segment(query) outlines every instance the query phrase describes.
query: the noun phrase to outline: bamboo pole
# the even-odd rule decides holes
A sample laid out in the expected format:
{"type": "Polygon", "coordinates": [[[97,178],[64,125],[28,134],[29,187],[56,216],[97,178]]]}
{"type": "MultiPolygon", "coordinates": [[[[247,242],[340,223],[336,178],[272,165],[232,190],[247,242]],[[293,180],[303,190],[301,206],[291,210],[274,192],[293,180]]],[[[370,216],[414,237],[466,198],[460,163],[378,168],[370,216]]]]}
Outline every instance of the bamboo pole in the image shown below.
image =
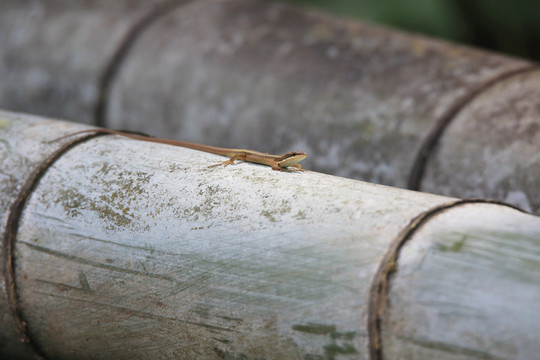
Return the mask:
{"type": "MultiPolygon", "coordinates": [[[[500,204],[464,201],[366,183],[312,172],[284,173],[251,164],[207,168],[223,158],[187,149],[110,136],[49,143],[51,139],[81,129],[78,125],[4,112],[0,114],[0,156],[5,189],[2,193],[2,296],[0,300],[0,355],[30,358],[17,348],[22,337],[37,355],[51,359],[83,358],[104,359],[203,359],[372,359],[382,354],[413,353],[415,359],[432,359],[434,343],[470,349],[447,359],[472,359],[479,353],[502,358],[510,352],[495,344],[507,344],[515,334],[539,334],[539,325],[531,320],[540,310],[534,294],[538,294],[540,219],[500,204]],[[462,317],[476,315],[470,311],[457,318],[443,315],[452,304],[458,310],[478,309],[477,316],[470,322],[462,317]],[[467,333],[477,341],[459,342],[467,333]],[[526,293],[510,295],[510,291],[526,289],[526,293]],[[506,262],[510,256],[521,261],[506,262]]],[[[532,358],[538,346],[523,340],[515,358],[532,358]]]]}
{"type": "Polygon", "coordinates": [[[100,1],[31,0],[19,1],[0,0],[0,72],[2,79],[0,86],[0,109],[40,114],[57,118],[76,119],[80,122],[93,123],[96,104],[100,99],[103,80],[116,71],[116,64],[123,56],[133,38],[150,23],[155,16],[169,9],[170,0],[144,0],[100,1]]]}
{"type": "Polygon", "coordinates": [[[36,1],[0,1],[0,71],[6,81],[0,82],[0,107],[89,122],[108,127],[137,130],[155,135],[235,147],[241,146],[279,153],[287,148],[299,148],[311,154],[304,164],[314,170],[389,185],[460,197],[479,196],[507,201],[540,214],[539,165],[539,132],[536,124],[540,114],[537,64],[362,23],[328,16],[274,2],[237,0],[160,1],[150,4],[136,0],[108,2],[69,1],[36,1]]]}
{"type": "Polygon", "coordinates": [[[427,161],[424,175],[417,179],[415,188],[425,191],[454,196],[458,194],[462,197],[487,196],[512,203],[536,214],[540,214],[540,133],[539,129],[540,109],[539,103],[540,95],[540,72],[519,75],[499,83],[476,97],[474,101],[457,114],[427,161]]]}
{"type": "Polygon", "coordinates": [[[402,249],[388,297],[390,304],[382,325],[383,333],[384,359],[408,358],[413,359],[535,359],[540,352],[540,327],[537,320],[540,316],[540,307],[532,304],[538,301],[540,270],[540,229],[538,225],[538,217],[524,216],[508,208],[503,209],[485,204],[461,206],[445,212],[422,224],[420,229],[410,238],[402,249]]]}
{"type": "MultiPolygon", "coordinates": [[[[160,135],[216,143],[223,146],[261,147],[270,152],[280,152],[284,148],[302,148],[311,155],[305,162],[309,169],[399,187],[408,187],[413,169],[424,164],[423,143],[458,109],[475,93],[489,84],[537,67],[529,62],[358,22],[328,16],[274,2],[242,0],[200,0],[179,7],[165,16],[140,37],[116,76],[110,80],[110,96],[107,100],[105,116],[107,127],[133,129],[160,135]]],[[[449,154],[456,162],[464,157],[461,152],[449,154]]],[[[452,187],[452,183],[441,183],[438,187],[452,187]]],[[[485,163],[475,163],[481,170],[485,163]]],[[[481,194],[483,187],[475,187],[481,194]]]]}

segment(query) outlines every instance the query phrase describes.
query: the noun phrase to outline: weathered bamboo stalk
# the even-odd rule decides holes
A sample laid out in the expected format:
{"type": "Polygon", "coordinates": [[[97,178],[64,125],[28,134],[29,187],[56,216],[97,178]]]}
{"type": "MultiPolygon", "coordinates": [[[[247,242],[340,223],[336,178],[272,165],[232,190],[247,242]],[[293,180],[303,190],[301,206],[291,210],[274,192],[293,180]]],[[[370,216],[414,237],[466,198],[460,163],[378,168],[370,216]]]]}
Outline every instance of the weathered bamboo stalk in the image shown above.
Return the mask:
{"type": "Polygon", "coordinates": [[[0,86],[0,108],[16,111],[22,111],[60,118],[75,119],[80,122],[92,123],[104,82],[116,71],[116,63],[121,60],[133,40],[159,15],[170,10],[172,4],[182,2],[169,0],[134,0],[110,1],[30,0],[20,1],[0,0],[0,72],[2,79],[0,86]]]}
{"type": "Polygon", "coordinates": [[[540,326],[537,321],[540,317],[540,307],[531,303],[538,302],[540,267],[540,229],[538,225],[538,217],[524,216],[510,209],[481,204],[457,207],[419,223],[421,228],[412,234],[402,249],[397,264],[397,271],[392,278],[388,298],[390,305],[382,320],[384,359],[536,359],[540,353],[540,326]]]}
{"type": "Polygon", "coordinates": [[[0,83],[0,107],[90,122],[93,113],[97,122],[108,127],[139,130],[157,135],[233,147],[242,146],[278,153],[285,148],[301,148],[312,155],[305,162],[310,169],[363,180],[461,197],[480,196],[508,201],[540,214],[540,169],[539,88],[537,65],[529,62],[355,22],[325,16],[273,2],[238,0],[157,1],[158,8],[133,0],[107,2],[23,1],[0,1],[0,52],[4,53],[0,66],[5,81],[0,83]]]}
{"type": "Polygon", "coordinates": [[[527,340],[540,332],[540,325],[533,320],[540,310],[536,294],[540,293],[540,218],[498,204],[461,202],[450,198],[401,190],[312,172],[284,173],[249,164],[207,168],[223,158],[192,150],[107,136],[79,141],[48,142],[52,139],[82,128],[72,124],[0,112],[0,148],[2,191],[0,214],[2,221],[2,294],[0,301],[0,355],[28,358],[27,349],[49,359],[89,358],[98,359],[240,359],[355,359],[398,358],[397,354],[410,354],[413,359],[432,359],[433,352],[444,353],[444,359],[476,359],[478,354],[499,358],[528,359],[538,353],[538,344],[527,340]],[[520,341],[510,346],[516,335],[520,341]]]}
{"type": "Polygon", "coordinates": [[[448,128],[437,144],[436,151],[432,151],[425,167],[425,173],[417,178],[414,188],[430,192],[463,197],[486,196],[507,201],[540,215],[540,71],[515,76],[491,87],[480,94],[457,114],[448,128]]]}

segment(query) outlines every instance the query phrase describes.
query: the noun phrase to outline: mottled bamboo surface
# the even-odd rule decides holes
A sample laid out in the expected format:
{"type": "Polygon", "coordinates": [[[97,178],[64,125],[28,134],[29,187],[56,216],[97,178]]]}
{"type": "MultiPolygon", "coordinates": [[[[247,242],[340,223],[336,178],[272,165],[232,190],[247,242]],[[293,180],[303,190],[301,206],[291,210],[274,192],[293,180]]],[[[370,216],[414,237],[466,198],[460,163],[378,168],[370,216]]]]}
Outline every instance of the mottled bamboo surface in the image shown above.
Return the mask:
{"type": "Polygon", "coordinates": [[[457,359],[499,358],[531,359],[539,352],[538,298],[540,279],[540,219],[507,205],[485,200],[461,200],[399,189],[312,172],[286,173],[247,163],[208,168],[224,157],[172,146],[142,142],[116,136],[82,136],[51,142],[60,136],[82,129],[81,125],[13,113],[0,112],[0,129],[2,256],[0,310],[0,354],[6,358],[179,359],[457,359]]]}

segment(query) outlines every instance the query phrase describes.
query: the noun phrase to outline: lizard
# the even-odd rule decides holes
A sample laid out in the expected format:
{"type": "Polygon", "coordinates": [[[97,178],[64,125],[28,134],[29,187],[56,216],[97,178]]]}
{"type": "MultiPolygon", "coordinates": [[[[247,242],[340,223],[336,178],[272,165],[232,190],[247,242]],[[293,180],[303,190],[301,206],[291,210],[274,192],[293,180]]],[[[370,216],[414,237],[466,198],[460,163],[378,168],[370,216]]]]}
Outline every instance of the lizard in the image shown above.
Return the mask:
{"type": "Polygon", "coordinates": [[[136,133],[132,133],[109,129],[101,128],[96,128],[79,131],[51,140],[50,142],[54,142],[77,135],[91,133],[99,133],[117,135],[137,140],[183,147],[191,149],[228,157],[229,159],[210,166],[211,167],[222,165],[226,166],[232,164],[237,160],[270,166],[273,170],[284,171],[291,171],[290,168],[294,171],[305,171],[299,163],[308,156],[305,152],[296,151],[288,152],[282,155],[274,155],[251,150],[218,147],[190,142],[147,136],[136,133]]]}

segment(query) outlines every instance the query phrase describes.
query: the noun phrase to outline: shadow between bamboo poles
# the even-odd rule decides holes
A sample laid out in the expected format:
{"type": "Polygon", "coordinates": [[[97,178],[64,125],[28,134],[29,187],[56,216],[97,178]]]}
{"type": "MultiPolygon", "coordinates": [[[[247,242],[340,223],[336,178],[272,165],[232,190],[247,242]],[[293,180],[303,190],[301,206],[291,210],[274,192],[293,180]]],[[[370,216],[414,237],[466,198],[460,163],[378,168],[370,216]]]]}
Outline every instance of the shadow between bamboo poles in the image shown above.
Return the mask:
{"type": "Polygon", "coordinates": [[[486,199],[464,199],[435,207],[422,213],[412,220],[410,223],[391,244],[378,269],[371,287],[368,309],[368,322],[369,354],[371,360],[382,360],[384,351],[381,330],[381,326],[385,308],[389,300],[389,284],[392,274],[397,271],[397,262],[401,249],[412,236],[424,225],[432,218],[450,209],[468,204],[480,203],[500,205],[509,207],[525,213],[529,213],[518,207],[501,201],[486,199]]]}
{"type": "Polygon", "coordinates": [[[33,339],[33,337],[23,313],[20,308],[19,303],[18,290],[16,281],[14,251],[21,216],[28,199],[47,170],[65,153],[80,143],[92,138],[103,135],[104,134],[95,133],[79,137],[63,145],[37,166],[33,173],[29,176],[16,197],[10,208],[6,223],[6,229],[2,240],[3,254],[2,265],[4,268],[4,279],[6,295],[13,316],[16,321],[16,325],[19,332],[21,341],[27,343],[33,352],[36,359],[43,360],[46,358],[42,349],[33,339]]]}

